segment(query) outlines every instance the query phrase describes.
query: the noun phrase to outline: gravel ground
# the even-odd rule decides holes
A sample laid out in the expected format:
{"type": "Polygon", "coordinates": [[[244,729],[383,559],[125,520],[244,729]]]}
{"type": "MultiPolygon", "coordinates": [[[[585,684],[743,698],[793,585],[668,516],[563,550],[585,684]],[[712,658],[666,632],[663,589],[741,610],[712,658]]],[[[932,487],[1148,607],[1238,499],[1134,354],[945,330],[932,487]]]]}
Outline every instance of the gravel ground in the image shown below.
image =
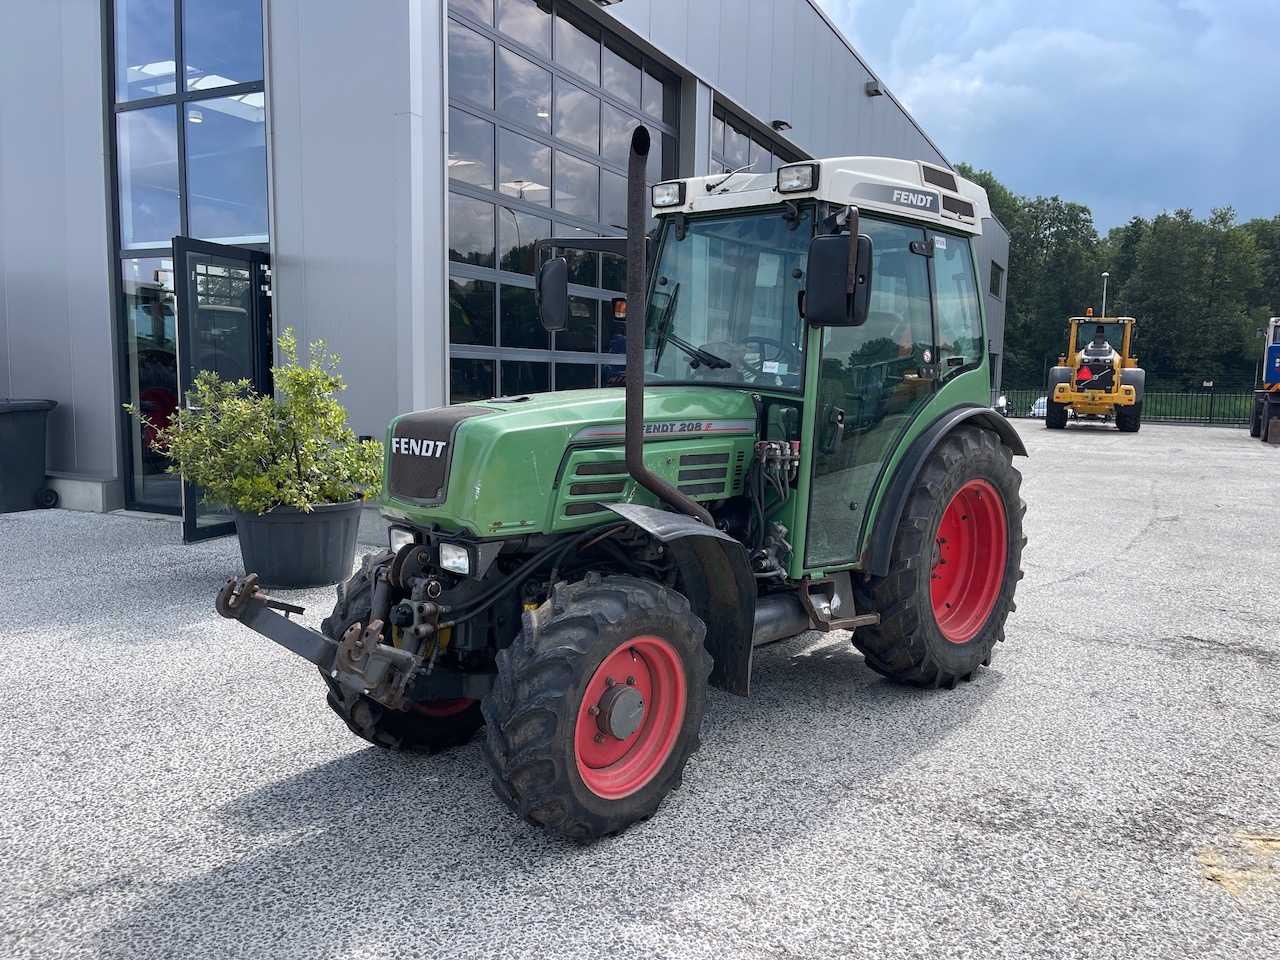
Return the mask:
{"type": "MultiPolygon", "coordinates": [[[[1023,420],[1027,547],[1017,606],[991,668],[955,691],[924,691],[887,684],[866,668],[843,636],[810,634],[758,650],[751,700],[714,692],[700,752],[656,819],[588,849],[534,831],[494,799],[477,742],[437,757],[388,754],[351,737],[324,704],[319,677],[305,662],[213,612],[212,594],[240,560],[232,539],[184,548],[172,521],[60,511],[0,515],[8,587],[0,601],[0,636],[8,665],[0,680],[0,956],[7,958],[510,958],[1280,957],[1280,645],[1274,575],[1280,451],[1235,430],[1146,424],[1136,436],[1082,423],[1057,433],[1023,420]]],[[[304,621],[317,626],[333,601],[328,588],[283,594],[308,607],[304,621]]]]}

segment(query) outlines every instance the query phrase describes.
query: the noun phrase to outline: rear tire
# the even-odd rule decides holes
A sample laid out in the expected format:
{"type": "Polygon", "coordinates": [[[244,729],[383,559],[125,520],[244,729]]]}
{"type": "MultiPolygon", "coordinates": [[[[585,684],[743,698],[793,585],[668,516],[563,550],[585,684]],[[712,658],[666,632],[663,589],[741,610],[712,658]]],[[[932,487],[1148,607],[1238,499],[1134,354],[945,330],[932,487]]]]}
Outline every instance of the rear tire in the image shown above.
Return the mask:
{"type": "Polygon", "coordinates": [[[524,819],[584,844],[618,833],[653,814],[671,789],[679,786],[688,758],[698,749],[700,727],[708,705],[707,682],[712,663],[703,645],[705,627],[684,597],[659,584],[632,576],[591,577],[572,584],[558,583],[543,606],[524,614],[522,631],[510,647],[498,652],[498,683],[482,703],[487,727],[486,757],[492,769],[495,793],[524,819]]]}
{"type": "Polygon", "coordinates": [[[1114,408],[1117,427],[1120,432],[1138,432],[1141,424],[1141,413],[1142,403],[1138,402],[1131,406],[1118,406],[1114,408]]]}
{"type": "Polygon", "coordinates": [[[1050,397],[1046,403],[1045,426],[1049,429],[1063,429],[1067,423],[1068,415],[1067,405],[1056,402],[1050,397]]]}
{"type": "Polygon", "coordinates": [[[1012,465],[1012,451],[991,432],[974,426],[959,426],[936,447],[922,469],[899,522],[888,575],[855,582],[855,596],[859,610],[879,612],[880,624],[855,629],[853,641],[873,670],[894,679],[934,687],[970,680],[979,665],[989,665],[993,646],[1004,638],[1004,623],[1014,606],[1015,583],[1022,578],[1021,557],[1026,540],[1022,522],[1026,507],[1020,496],[1021,475],[1012,465]]]}
{"type": "Polygon", "coordinates": [[[1260,399],[1255,399],[1252,410],[1250,425],[1250,436],[1257,439],[1261,434],[1263,410],[1263,401],[1260,399]]]}
{"type": "Polygon", "coordinates": [[[1263,398],[1262,405],[1259,437],[1264,442],[1269,442],[1269,433],[1272,418],[1276,415],[1273,411],[1273,405],[1269,396],[1263,398]]]}
{"type": "MultiPolygon", "coordinates": [[[[483,723],[479,701],[467,699],[413,703],[408,711],[391,709],[353,689],[340,684],[322,670],[321,674],[328,688],[327,703],[354,734],[377,746],[389,749],[434,752],[467,742],[483,723]]],[[[367,625],[370,615],[375,570],[393,556],[389,550],[365,556],[360,568],[349,580],[337,586],[337,601],[331,615],[322,622],[322,632],[336,643],[353,623],[367,625]]]]}

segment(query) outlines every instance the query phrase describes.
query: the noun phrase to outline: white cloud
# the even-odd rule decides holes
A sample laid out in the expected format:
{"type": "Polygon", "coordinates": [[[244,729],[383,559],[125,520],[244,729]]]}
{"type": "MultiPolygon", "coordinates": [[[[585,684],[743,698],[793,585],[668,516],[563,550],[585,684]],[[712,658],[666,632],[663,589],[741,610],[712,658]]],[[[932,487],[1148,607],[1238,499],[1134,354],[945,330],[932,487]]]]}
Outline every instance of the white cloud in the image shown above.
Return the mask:
{"type": "Polygon", "coordinates": [[[1203,217],[1215,206],[1233,205],[1242,219],[1280,214],[1280,179],[1266,175],[1280,149],[1280,60],[1268,49],[1280,34],[1280,4],[1255,0],[1039,0],[912,0],[896,5],[860,0],[817,0],[833,21],[949,158],[985,168],[1017,193],[1060,196],[1090,206],[1101,232],[1137,216],[1188,206],[1203,217]]]}

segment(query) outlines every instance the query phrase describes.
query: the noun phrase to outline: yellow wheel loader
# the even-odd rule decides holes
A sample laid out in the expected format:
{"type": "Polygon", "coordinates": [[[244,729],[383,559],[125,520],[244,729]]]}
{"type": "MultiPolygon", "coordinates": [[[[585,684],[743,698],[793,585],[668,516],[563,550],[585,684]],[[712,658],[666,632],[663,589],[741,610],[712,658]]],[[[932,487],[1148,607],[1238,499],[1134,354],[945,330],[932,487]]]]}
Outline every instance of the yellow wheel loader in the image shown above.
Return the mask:
{"type": "Polygon", "coordinates": [[[1136,322],[1133,317],[1094,318],[1090,307],[1086,316],[1068,318],[1067,349],[1050,371],[1045,421],[1048,429],[1064,429],[1069,417],[1107,420],[1113,417],[1120,432],[1137,432],[1140,427],[1145,375],[1132,351],[1136,322]]]}

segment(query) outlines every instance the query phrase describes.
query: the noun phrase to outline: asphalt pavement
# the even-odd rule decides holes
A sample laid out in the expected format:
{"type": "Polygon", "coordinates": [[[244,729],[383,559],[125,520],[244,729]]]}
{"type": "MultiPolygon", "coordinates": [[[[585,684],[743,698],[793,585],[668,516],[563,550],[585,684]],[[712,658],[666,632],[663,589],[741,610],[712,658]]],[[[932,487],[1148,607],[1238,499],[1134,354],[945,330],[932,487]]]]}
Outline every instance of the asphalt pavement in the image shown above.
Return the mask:
{"type": "MultiPolygon", "coordinates": [[[[435,757],[387,753],[352,737],[327,707],[315,668],[212,610],[214,592],[240,565],[234,539],[185,547],[172,520],[53,511],[0,515],[0,650],[0,958],[121,958],[504,958],[1272,958],[1280,956],[1280,614],[1276,573],[1280,518],[1280,451],[1236,429],[1145,424],[1136,436],[1085,423],[1050,433],[1037,421],[1015,421],[1032,455],[1021,462],[1028,542],[1015,611],[991,667],[951,692],[898,687],[870,672],[842,634],[811,634],[758,649],[750,700],[713,691],[701,749],[655,819],[586,849],[523,824],[492,795],[478,742],[435,757]]],[[[333,588],[280,594],[307,607],[303,621],[316,626],[332,606],[333,588]]]]}

